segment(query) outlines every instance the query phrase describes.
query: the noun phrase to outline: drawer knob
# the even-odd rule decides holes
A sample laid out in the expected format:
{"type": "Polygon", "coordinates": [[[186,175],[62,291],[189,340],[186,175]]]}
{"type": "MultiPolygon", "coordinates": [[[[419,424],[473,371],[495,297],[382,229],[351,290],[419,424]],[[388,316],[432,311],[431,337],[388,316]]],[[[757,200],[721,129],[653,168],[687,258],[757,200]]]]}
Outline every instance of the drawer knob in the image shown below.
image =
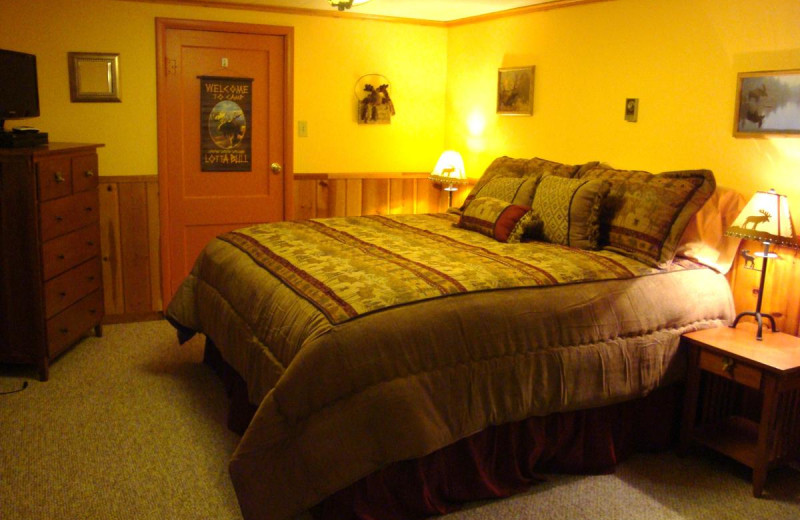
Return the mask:
{"type": "Polygon", "coordinates": [[[94,241],[87,241],[87,245],[92,246],[94,246],[94,241]]]}
{"type": "Polygon", "coordinates": [[[64,291],[63,291],[59,293],[59,296],[63,297],[62,298],[66,297],[67,293],[64,291]]]}
{"type": "Polygon", "coordinates": [[[60,328],[59,331],[60,332],[63,334],[67,334],[69,331],[69,329],[65,327],[64,328],[60,328]]]}
{"type": "Polygon", "coordinates": [[[55,220],[58,222],[59,222],[63,221],[63,217],[61,216],[55,216],[55,220]]]}
{"type": "Polygon", "coordinates": [[[97,312],[97,310],[95,309],[89,309],[89,313],[93,315],[95,315],[97,312]]]}
{"type": "Polygon", "coordinates": [[[57,258],[61,260],[65,259],[65,254],[59,254],[58,253],[57,258]]]}
{"type": "Polygon", "coordinates": [[[84,175],[87,177],[92,177],[96,174],[91,170],[87,170],[84,175]]]}
{"type": "Polygon", "coordinates": [[[56,183],[62,183],[66,180],[64,176],[61,172],[56,172],[54,175],[54,179],[56,183]]]}
{"type": "Polygon", "coordinates": [[[87,212],[92,212],[93,210],[94,209],[90,206],[88,207],[86,207],[85,210],[87,212]]]}
{"type": "Polygon", "coordinates": [[[93,275],[89,276],[88,277],[88,281],[93,281],[95,280],[95,276],[93,275]]]}
{"type": "Polygon", "coordinates": [[[723,357],[722,362],[722,370],[730,374],[732,374],[733,371],[735,366],[735,360],[729,357],[723,357]]]}

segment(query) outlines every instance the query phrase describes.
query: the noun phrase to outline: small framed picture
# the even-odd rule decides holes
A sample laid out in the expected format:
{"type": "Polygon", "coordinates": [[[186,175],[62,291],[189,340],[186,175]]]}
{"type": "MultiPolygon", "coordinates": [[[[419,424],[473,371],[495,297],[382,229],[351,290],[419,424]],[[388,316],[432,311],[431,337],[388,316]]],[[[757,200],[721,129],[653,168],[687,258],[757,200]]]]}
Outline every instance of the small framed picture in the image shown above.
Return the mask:
{"type": "Polygon", "coordinates": [[[624,117],[626,121],[631,122],[637,122],[638,118],[638,106],[639,102],[638,98],[627,98],[625,104],[625,113],[624,117]]]}
{"type": "Polygon", "coordinates": [[[800,136],[800,70],[788,70],[784,71],[748,72],[738,74],[734,128],[734,137],[748,137],[768,135],[800,136]]]}
{"type": "Polygon", "coordinates": [[[535,66],[528,67],[502,68],[498,70],[497,102],[497,113],[501,115],[532,115],[533,111],[534,77],[535,66]]]}

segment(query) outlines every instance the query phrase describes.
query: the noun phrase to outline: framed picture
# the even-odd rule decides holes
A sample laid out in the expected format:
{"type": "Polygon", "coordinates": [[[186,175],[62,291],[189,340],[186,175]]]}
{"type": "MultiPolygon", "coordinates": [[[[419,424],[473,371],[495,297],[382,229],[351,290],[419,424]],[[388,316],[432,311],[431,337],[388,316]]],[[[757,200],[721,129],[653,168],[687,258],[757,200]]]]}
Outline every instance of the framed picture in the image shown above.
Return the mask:
{"type": "Polygon", "coordinates": [[[750,72],[738,74],[734,128],[734,136],[743,137],[770,135],[800,136],[800,70],[750,72]]]}
{"type": "Polygon", "coordinates": [[[101,53],[69,52],[68,56],[71,102],[120,102],[119,85],[119,54],[113,53],[101,53]]]}
{"type": "Polygon", "coordinates": [[[532,115],[533,109],[534,65],[529,67],[507,68],[498,69],[497,102],[497,113],[503,115],[532,115]]]}

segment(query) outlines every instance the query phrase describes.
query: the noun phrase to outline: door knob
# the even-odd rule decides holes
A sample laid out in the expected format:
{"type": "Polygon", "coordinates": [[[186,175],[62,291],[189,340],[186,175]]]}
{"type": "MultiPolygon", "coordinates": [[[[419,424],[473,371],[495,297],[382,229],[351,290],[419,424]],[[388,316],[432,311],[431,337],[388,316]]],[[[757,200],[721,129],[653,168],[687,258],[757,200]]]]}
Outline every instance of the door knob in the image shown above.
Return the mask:
{"type": "Polygon", "coordinates": [[[279,163],[273,162],[271,165],[271,169],[274,174],[278,174],[282,171],[282,167],[279,163]]]}

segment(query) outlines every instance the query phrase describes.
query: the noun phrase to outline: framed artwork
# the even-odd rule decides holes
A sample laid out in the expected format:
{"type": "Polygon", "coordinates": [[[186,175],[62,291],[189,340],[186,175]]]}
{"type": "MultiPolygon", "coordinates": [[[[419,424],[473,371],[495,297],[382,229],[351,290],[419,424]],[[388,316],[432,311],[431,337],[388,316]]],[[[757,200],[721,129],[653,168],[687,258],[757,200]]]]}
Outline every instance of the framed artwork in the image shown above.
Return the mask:
{"type": "Polygon", "coordinates": [[[119,54],[113,53],[102,53],[68,52],[68,58],[71,102],[120,102],[119,83],[119,54]]]}
{"type": "Polygon", "coordinates": [[[734,129],[734,136],[747,137],[769,135],[800,136],[800,70],[752,72],[738,73],[734,129]]]}
{"type": "Polygon", "coordinates": [[[533,109],[534,66],[513,68],[502,68],[498,70],[497,101],[497,113],[501,115],[532,115],[533,109]]]}

